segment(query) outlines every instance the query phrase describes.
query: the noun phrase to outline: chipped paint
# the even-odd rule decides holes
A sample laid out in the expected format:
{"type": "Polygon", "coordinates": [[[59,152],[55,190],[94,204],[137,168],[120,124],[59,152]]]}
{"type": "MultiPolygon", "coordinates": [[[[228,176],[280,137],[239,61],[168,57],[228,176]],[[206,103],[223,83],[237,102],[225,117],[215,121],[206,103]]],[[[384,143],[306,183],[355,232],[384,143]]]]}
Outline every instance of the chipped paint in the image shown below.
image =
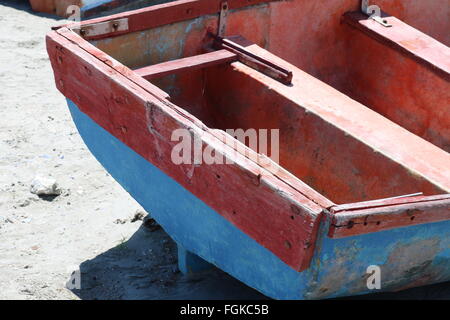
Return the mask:
{"type": "MultiPolygon", "coordinates": [[[[320,237],[320,249],[314,257],[312,265],[315,276],[308,284],[306,298],[317,299],[336,297],[344,295],[364,294],[383,291],[395,291],[450,280],[450,259],[448,247],[450,243],[450,221],[416,226],[341,239],[331,239],[327,237],[320,237]],[[371,265],[378,265],[381,270],[381,291],[372,291],[367,288],[367,277],[366,268],[371,265]]],[[[322,226],[322,230],[326,230],[326,226],[322,226]]]]}

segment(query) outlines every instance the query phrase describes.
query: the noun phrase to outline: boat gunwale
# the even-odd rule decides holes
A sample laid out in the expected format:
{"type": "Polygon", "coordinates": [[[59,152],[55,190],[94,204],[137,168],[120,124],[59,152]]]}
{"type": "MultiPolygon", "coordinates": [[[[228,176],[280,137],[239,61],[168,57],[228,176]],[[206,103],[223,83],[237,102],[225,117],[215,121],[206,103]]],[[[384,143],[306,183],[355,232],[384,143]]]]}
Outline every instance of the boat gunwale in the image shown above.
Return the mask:
{"type": "Polygon", "coordinates": [[[440,222],[450,220],[450,194],[443,194],[445,195],[412,197],[403,199],[381,200],[371,205],[364,205],[370,202],[357,203],[332,207],[330,211],[332,215],[328,236],[332,238],[342,238],[387,230],[413,225],[417,225],[440,222]]]}
{"type": "MultiPolygon", "coordinates": [[[[224,0],[178,0],[151,6],[139,9],[123,12],[103,17],[90,19],[79,22],[72,22],[51,28],[55,30],[62,28],[67,28],[73,30],[81,30],[86,27],[102,23],[125,19],[128,21],[128,29],[126,30],[109,32],[98,35],[91,36],[87,35],[82,38],[88,40],[97,40],[105,38],[109,38],[166,25],[178,22],[195,19],[201,16],[219,14],[224,0]]],[[[231,11],[259,5],[268,5],[273,2],[281,2],[290,0],[227,0],[228,10],[231,11]]]]}
{"type": "MultiPolygon", "coordinates": [[[[296,254],[301,256],[301,260],[293,264],[269,248],[278,257],[297,271],[302,271],[308,268],[313,256],[320,223],[325,212],[324,206],[333,206],[332,202],[294,176],[280,178],[239,152],[236,153],[234,148],[224,143],[214,133],[218,130],[212,130],[207,127],[199,120],[183,109],[173,104],[165,97],[160,94],[161,89],[155,94],[153,85],[122,64],[98,49],[74,32],[66,28],[62,28],[51,32],[47,36],[48,47],[55,45],[49,43],[54,42],[73,54],[89,55],[92,59],[88,64],[95,64],[95,68],[112,70],[107,72],[113,74],[122,82],[131,84],[143,94],[148,94],[152,101],[147,101],[147,107],[151,108],[156,106],[167,116],[172,118],[176,121],[183,123],[186,127],[202,133],[202,139],[209,140],[209,145],[216,145],[215,149],[226,154],[235,154],[239,162],[233,159],[234,163],[245,171],[252,172],[256,170],[264,174],[255,176],[259,185],[263,183],[273,190],[283,202],[291,203],[293,213],[304,217],[304,223],[311,219],[311,225],[308,233],[304,234],[305,238],[302,242],[306,244],[302,251],[296,254]],[[136,77],[144,82],[145,86],[140,83],[136,83],[136,77]],[[69,42],[72,48],[64,43],[69,42]],[[302,187],[305,190],[297,190],[302,187]],[[311,194],[318,197],[311,197],[311,194]],[[309,194],[307,197],[304,193],[309,194]]],[[[67,97],[67,93],[57,81],[57,87],[67,97]]],[[[51,59],[54,66],[58,63],[51,59]]],[[[134,90],[133,94],[140,94],[134,90]]]]}

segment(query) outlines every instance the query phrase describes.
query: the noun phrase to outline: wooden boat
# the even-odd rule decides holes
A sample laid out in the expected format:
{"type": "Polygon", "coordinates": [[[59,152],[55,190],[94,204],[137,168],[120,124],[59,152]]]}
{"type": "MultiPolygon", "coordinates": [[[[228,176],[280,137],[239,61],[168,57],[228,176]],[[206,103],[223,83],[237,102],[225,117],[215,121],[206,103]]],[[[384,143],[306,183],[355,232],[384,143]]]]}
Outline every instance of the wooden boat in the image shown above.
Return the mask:
{"type": "Polygon", "coordinates": [[[74,4],[80,8],[80,13],[82,18],[92,17],[96,17],[119,12],[141,8],[145,6],[154,5],[170,1],[172,0],[29,0],[31,6],[34,11],[55,14],[62,17],[67,17],[72,15],[74,11],[67,9],[74,4]]]}
{"type": "Polygon", "coordinates": [[[307,1],[232,0],[181,0],[56,28],[46,38],[57,87],[66,97],[75,123],[86,144],[97,159],[136,200],[150,212],[179,245],[179,266],[185,272],[194,272],[212,264],[268,296],[279,299],[317,299],[405,289],[450,280],[450,65],[448,9],[439,1],[399,0],[358,1],[351,0],[307,1]],[[279,130],[279,162],[267,160],[276,150],[271,145],[265,151],[248,143],[244,145],[224,132],[228,129],[279,130]],[[225,163],[200,161],[174,163],[173,152],[180,142],[172,135],[180,129],[188,132],[198,150],[222,157],[225,163]],[[380,275],[381,288],[371,286],[380,275]]]}

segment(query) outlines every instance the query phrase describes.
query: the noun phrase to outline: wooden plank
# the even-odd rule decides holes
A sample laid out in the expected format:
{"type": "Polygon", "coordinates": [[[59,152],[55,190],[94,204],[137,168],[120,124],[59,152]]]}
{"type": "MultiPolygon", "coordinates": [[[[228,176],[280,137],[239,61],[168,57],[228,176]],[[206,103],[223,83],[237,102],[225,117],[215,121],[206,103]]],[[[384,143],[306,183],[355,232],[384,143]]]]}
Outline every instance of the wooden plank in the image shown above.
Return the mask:
{"type": "MultiPolygon", "coordinates": [[[[273,166],[267,164],[267,156],[262,158],[258,159],[257,163],[262,166],[272,174],[281,180],[286,183],[300,193],[320,206],[324,208],[330,208],[336,205],[336,204],[318,192],[284,168],[280,166],[273,166]]],[[[213,135],[222,141],[226,144],[231,147],[236,147],[236,145],[242,145],[237,151],[242,155],[250,159],[252,155],[253,150],[238,141],[230,141],[230,139],[227,139],[228,134],[221,130],[211,130],[213,135]]]]}
{"type": "MultiPolygon", "coordinates": [[[[266,84],[275,92],[282,95],[310,113],[318,116],[324,120],[323,132],[330,126],[337,128],[333,142],[333,153],[329,153],[320,166],[311,166],[309,170],[317,168],[314,172],[314,179],[328,179],[330,175],[324,175],[324,172],[337,172],[335,168],[339,163],[339,171],[358,169],[354,175],[358,179],[363,176],[375,179],[374,183],[364,183],[363,179],[351,192],[361,192],[361,188],[369,188],[364,190],[366,195],[370,195],[374,198],[382,198],[408,193],[423,192],[428,195],[450,192],[450,157],[448,153],[389,121],[384,117],[353,100],[265,50],[257,46],[250,46],[249,50],[270,60],[275,61],[285,68],[294,71],[293,86],[289,87],[269,77],[261,77],[260,73],[241,64],[233,63],[233,67],[237,70],[245,73],[266,84]],[[353,166],[341,165],[348,162],[348,146],[355,141],[361,141],[352,151],[351,157],[356,157],[353,166]],[[337,134],[342,134],[346,137],[352,137],[352,140],[338,138],[337,134]],[[390,161],[384,161],[377,155],[382,155],[390,161]],[[382,195],[389,188],[389,194],[382,195]],[[372,150],[366,153],[365,148],[372,150]]],[[[334,192],[342,192],[343,186],[334,192]]],[[[345,180],[345,175],[340,177],[345,180]]]]}
{"type": "Polygon", "coordinates": [[[209,67],[237,60],[237,55],[227,50],[221,50],[215,51],[208,53],[199,55],[175,60],[170,61],[134,70],[136,74],[148,80],[172,74],[209,67]]]}
{"type": "Polygon", "coordinates": [[[383,204],[377,203],[372,207],[368,207],[364,204],[354,204],[353,209],[350,205],[342,206],[331,207],[332,223],[329,230],[329,236],[333,238],[340,238],[370,233],[402,227],[436,222],[450,220],[450,195],[443,195],[423,197],[416,197],[407,201],[406,199],[388,200],[383,204]]]}
{"type": "Polygon", "coordinates": [[[392,16],[386,16],[385,18],[393,27],[387,28],[378,23],[359,12],[351,12],[344,15],[344,21],[351,26],[361,31],[367,35],[391,48],[399,51],[408,57],[427,67],[434,72],[446,80],[450,82],[450,48],[429,36],[412,27],[398,19],[392,16]]]}
{"type": "Polygon", "coordinates": [[[97,57],[66,36],[74,34],[65,29],[48,34],[47,45],[58,89],[92,119],[136,152],[159,168],[204,202],[227,220],[297,271],[308,268],[313,254],[322,212],[322,208],[260,166],[239,154],[218,139],[199,121],[166,100],[160,100],[127,76],[119,63],[110,64],[103,60],[105,56],[97,57]],[[177,143],[172,141],[172,132],[177,129],[187,129],[193,136],[201,141],[202,151],[208,146],[229,160],[231,164],[224,165],[218,164],[176,164],[170,161],[173,148],[177,143]]]}
{"type": "Polygon", "coordinates": [[[449,199],[450,195],[448,194],[442,194],[444,195],[426,196],[418,196],[397,198],[387,199],[379,199],[371,201],[352,203],[340,205],[335,205],[331,210],[335,213],[346,211],[350,211],[370,208],[390,206],[390,205],[407,204],[429,201],[449,199]]]}
{"type": "Polygon", "coordinates": [[[219,48],[222,48],[230,51],[236,54],[239,61],[261,72],[287,85],[290,85],[292,80],[293,75],[291,71],[287,70],[272,62],[249,51],[243,46],[238,43],[234,39],[239,39],[239,41],[248,42],[245,38],[243,38],[238,35],[228,38],[222,38],[216,37],[216,41],[219,48]]]}
{"type": "Polygon", "coordinates": [[[445,151],[450,153],[450,119],[448,111],[450,107],[450,83],[448,75],[450,60],[450,49],[444,45],[405,24],[394,17],[385,17],[392,23],[393,27],[387,28],[372,20],[357,13],[347,14],[344,19],[350,23],[344,26],[348,38],[347,47],[347,60],[353,62],[347,67],[346,93],[368,107],[422,138],[432,143],[445,151]]]}
{"type": "MultiPolygon", "coordinates": [[[[171,2],[139,9],[99,18],[83,21],[81,24],[81,30],[84,26],[120,19],[128,19],[129,29],[126,31],[114,32],[92,37],[87,37],[84,39],[92,39],[109,38],[113,36],[117,36],[122,34],[145,30],[177,22],[194,19],[206,15],[219,14],[223,0],[179,0],[171,2]]],[[[285,0],[227,0],[229,10],[234,10],[256,5],[285,0]]],[[[69,24],[54,28],[57,29],[63,27],[73,28],[74,27],[78,29],[79,25],[69,24]]]]}

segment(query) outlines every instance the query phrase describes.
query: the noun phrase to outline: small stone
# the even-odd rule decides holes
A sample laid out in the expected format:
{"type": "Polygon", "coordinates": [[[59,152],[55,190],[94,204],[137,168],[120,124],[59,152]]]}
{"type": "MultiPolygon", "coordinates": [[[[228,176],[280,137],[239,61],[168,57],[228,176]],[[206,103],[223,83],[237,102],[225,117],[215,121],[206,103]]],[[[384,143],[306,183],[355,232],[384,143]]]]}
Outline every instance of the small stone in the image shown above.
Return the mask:
{"type": "Polygon", "coordinates": [[[57,183],[55,179],[38,176],[31,182],[30,192],[39,196],[59,196],[62,192],[57,183]]]}
{"type": "Polygon", "coordinates": [[[78,187],[77,192],[77,194],[82,195],[83,195],[84,191],[82,187],[80,187],[82,186],[78,187]]]}
{"type": "Polygon", "coordinates": [[[31,295],[33,294],[31,290],[29,289],[24,289],[20,290],[20,292],[26,295],[31,295]]]}

